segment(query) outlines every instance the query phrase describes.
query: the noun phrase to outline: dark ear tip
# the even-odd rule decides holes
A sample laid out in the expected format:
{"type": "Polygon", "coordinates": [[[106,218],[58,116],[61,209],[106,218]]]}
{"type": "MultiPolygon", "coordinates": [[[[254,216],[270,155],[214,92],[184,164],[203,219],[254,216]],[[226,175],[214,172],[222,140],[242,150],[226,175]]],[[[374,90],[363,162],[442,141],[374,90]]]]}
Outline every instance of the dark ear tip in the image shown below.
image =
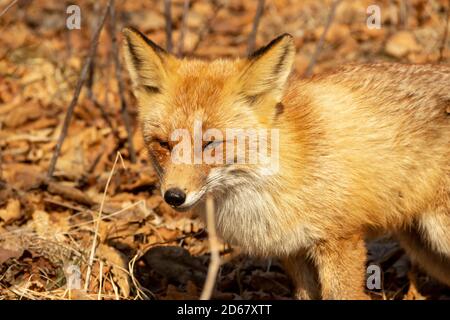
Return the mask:
{"type": "Polygon", "coordinates": [[[137,29],[133,27],[129,26],[126,27],[121,30],[125,37],[129,40],[130,36],[134,35],[138,37],[144,41],[157,52],[162,54],[166,54],[167,52],[162,48],[155,43],[144,35],[144,34],[137,29]]]}
{"type": "Polygon", "coordinates": [[[249,59],[254,59],[259,57],[268,51],[273,47],[279,43],[285,40],[288,44],[293,45],[293,39],[294,39],[292,35],[288,33],[284,33],[279,36],[273,39],[270,43],[254,52],[249,56],[249,59]]]}

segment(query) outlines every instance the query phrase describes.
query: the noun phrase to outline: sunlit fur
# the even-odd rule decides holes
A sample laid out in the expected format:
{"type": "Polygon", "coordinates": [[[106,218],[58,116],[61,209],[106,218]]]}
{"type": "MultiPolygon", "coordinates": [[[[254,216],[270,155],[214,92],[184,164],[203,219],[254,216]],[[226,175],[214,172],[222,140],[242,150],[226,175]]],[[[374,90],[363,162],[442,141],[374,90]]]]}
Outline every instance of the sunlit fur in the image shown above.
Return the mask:
{"type": "Polygon", "coordinates": [[[205,193],[211,193],[216,201],[217,229],[225,240],[239,246],[248,254],[281,257],[294,280],[297,298],[353,299],[366,297],[363,291],[366,253],[363,240],[367,233],[390,231],[396,234],[414,260],[440,281],[450,286],[450,70],[447,66],[413,66],[394,64],[348,65],[310,79],[288,78],[294,59],[294,46],[291,36],[284,35],[247,59],[204,61],[174,58],[132,29],[126,29],[124,51],[139,106],[139,118],[152,161],[160,175],[162,192],[173,186],[186,190],[189,199],[183,209],[195,208],[201,211],[205,193]],[[280,130],[279,171],[269,176],[261,166],[244,164],[222,165],[178,165],[171,162],[170,151],[161,147],[159,141],[168,141],[172,131],[181,128],[192,130],[195,119],[202,119],[204,128],[264,128],[280,130]]]}

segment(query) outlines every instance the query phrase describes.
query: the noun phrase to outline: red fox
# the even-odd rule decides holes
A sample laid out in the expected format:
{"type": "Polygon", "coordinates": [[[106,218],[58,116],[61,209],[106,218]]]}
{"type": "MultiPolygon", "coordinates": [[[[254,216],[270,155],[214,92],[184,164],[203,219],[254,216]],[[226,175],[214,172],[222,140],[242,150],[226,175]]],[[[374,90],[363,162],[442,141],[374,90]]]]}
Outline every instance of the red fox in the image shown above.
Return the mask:
{"type": "MultiPolygon", "coordinates": [[[[161,190],[166,202],[178,210],[202,210],[206,193],[215,199],[217,230],[224,239],[251,255],[280,257],[295,285],[295,297],[302,299],[365,299],[366,250],[364,241],[367,235],[382,231],[394,233],[414,261],[431,275],[450,287],[450,67],[441,65],[408,65],[381,63],[365,65],[350,65],[307,79],[290,77],[295,51],[292,36],[284,34],[246,58],[207,61],[175,58],[135,29],[127,28],[123,30],[125,59],[139,107],[139,120],[152,163],[161,181],[161,190]],[[279,141],[277,148],[278,167],[270,173],[264,164],[236,162],[225,154],[223,163],[201,161],[196,163],[176,162],[171,155],[179,145],[172,133],[180,128],[195,136],[196,121],[204,131],[213,127],[218,137],[229,128],[277,130],[279,141]]],[[[211,152],[213,144],[216,157],[237,143],[223,136],[195,143],[181,153],[192,160],[192,153],[211,152]]]]}

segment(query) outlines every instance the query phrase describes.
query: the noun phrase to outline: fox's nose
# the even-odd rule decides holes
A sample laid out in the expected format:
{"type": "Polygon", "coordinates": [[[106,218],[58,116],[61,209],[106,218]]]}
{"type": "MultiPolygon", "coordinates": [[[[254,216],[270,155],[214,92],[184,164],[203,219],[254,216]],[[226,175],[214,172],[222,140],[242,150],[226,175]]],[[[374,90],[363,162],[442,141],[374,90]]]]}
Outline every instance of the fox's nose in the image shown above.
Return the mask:
{"type": "Polygon", "coordinates": [[[177,188],[169,188],[164,194],[164,199],[169,205],[176,206],[174,207],[179,206],[185,202],[186,196],[186,195],[181,189],[177,188]]]}

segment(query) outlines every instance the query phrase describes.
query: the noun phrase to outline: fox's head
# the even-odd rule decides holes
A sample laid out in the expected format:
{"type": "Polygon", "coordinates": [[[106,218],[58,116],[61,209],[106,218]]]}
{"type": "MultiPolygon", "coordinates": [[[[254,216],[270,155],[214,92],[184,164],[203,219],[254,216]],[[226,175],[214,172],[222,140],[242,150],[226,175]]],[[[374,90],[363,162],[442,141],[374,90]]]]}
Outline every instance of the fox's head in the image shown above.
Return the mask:
{"type": "MultiPolygon", "coordinates": [[[[178,209],[188,209],[197,204],[207,192],[226,192],[231,188],[244,184],[247,180],[255,183],[265,170],[260,163],[249,163],[235,160],[240,157],[226,151],[234,150],[239,140],[239,132],[246,132],[271,129],[279,111],[283,91],[292,66],[295,54],[295,49],[291,35],[285,34],[277,38],[245,59],[204,61],[191,59],[179,59],[164,50],[135,29],[127,28],[122,31],[125,37],[124,48],[125,60],[132,80],[134,93],[138,101],[140,124],[152,163],[161,181],[161,191],[166,202],[178,209]],[[228,129],[234,130],[238,137],[230,137],[228,129]]],[[[250,147],[248,142],[244,157],[247,161],[253,153],[259,153],[261,147],[250,147]]],[[[273,136],[268,134],[269,145],[273,136]]]]}

